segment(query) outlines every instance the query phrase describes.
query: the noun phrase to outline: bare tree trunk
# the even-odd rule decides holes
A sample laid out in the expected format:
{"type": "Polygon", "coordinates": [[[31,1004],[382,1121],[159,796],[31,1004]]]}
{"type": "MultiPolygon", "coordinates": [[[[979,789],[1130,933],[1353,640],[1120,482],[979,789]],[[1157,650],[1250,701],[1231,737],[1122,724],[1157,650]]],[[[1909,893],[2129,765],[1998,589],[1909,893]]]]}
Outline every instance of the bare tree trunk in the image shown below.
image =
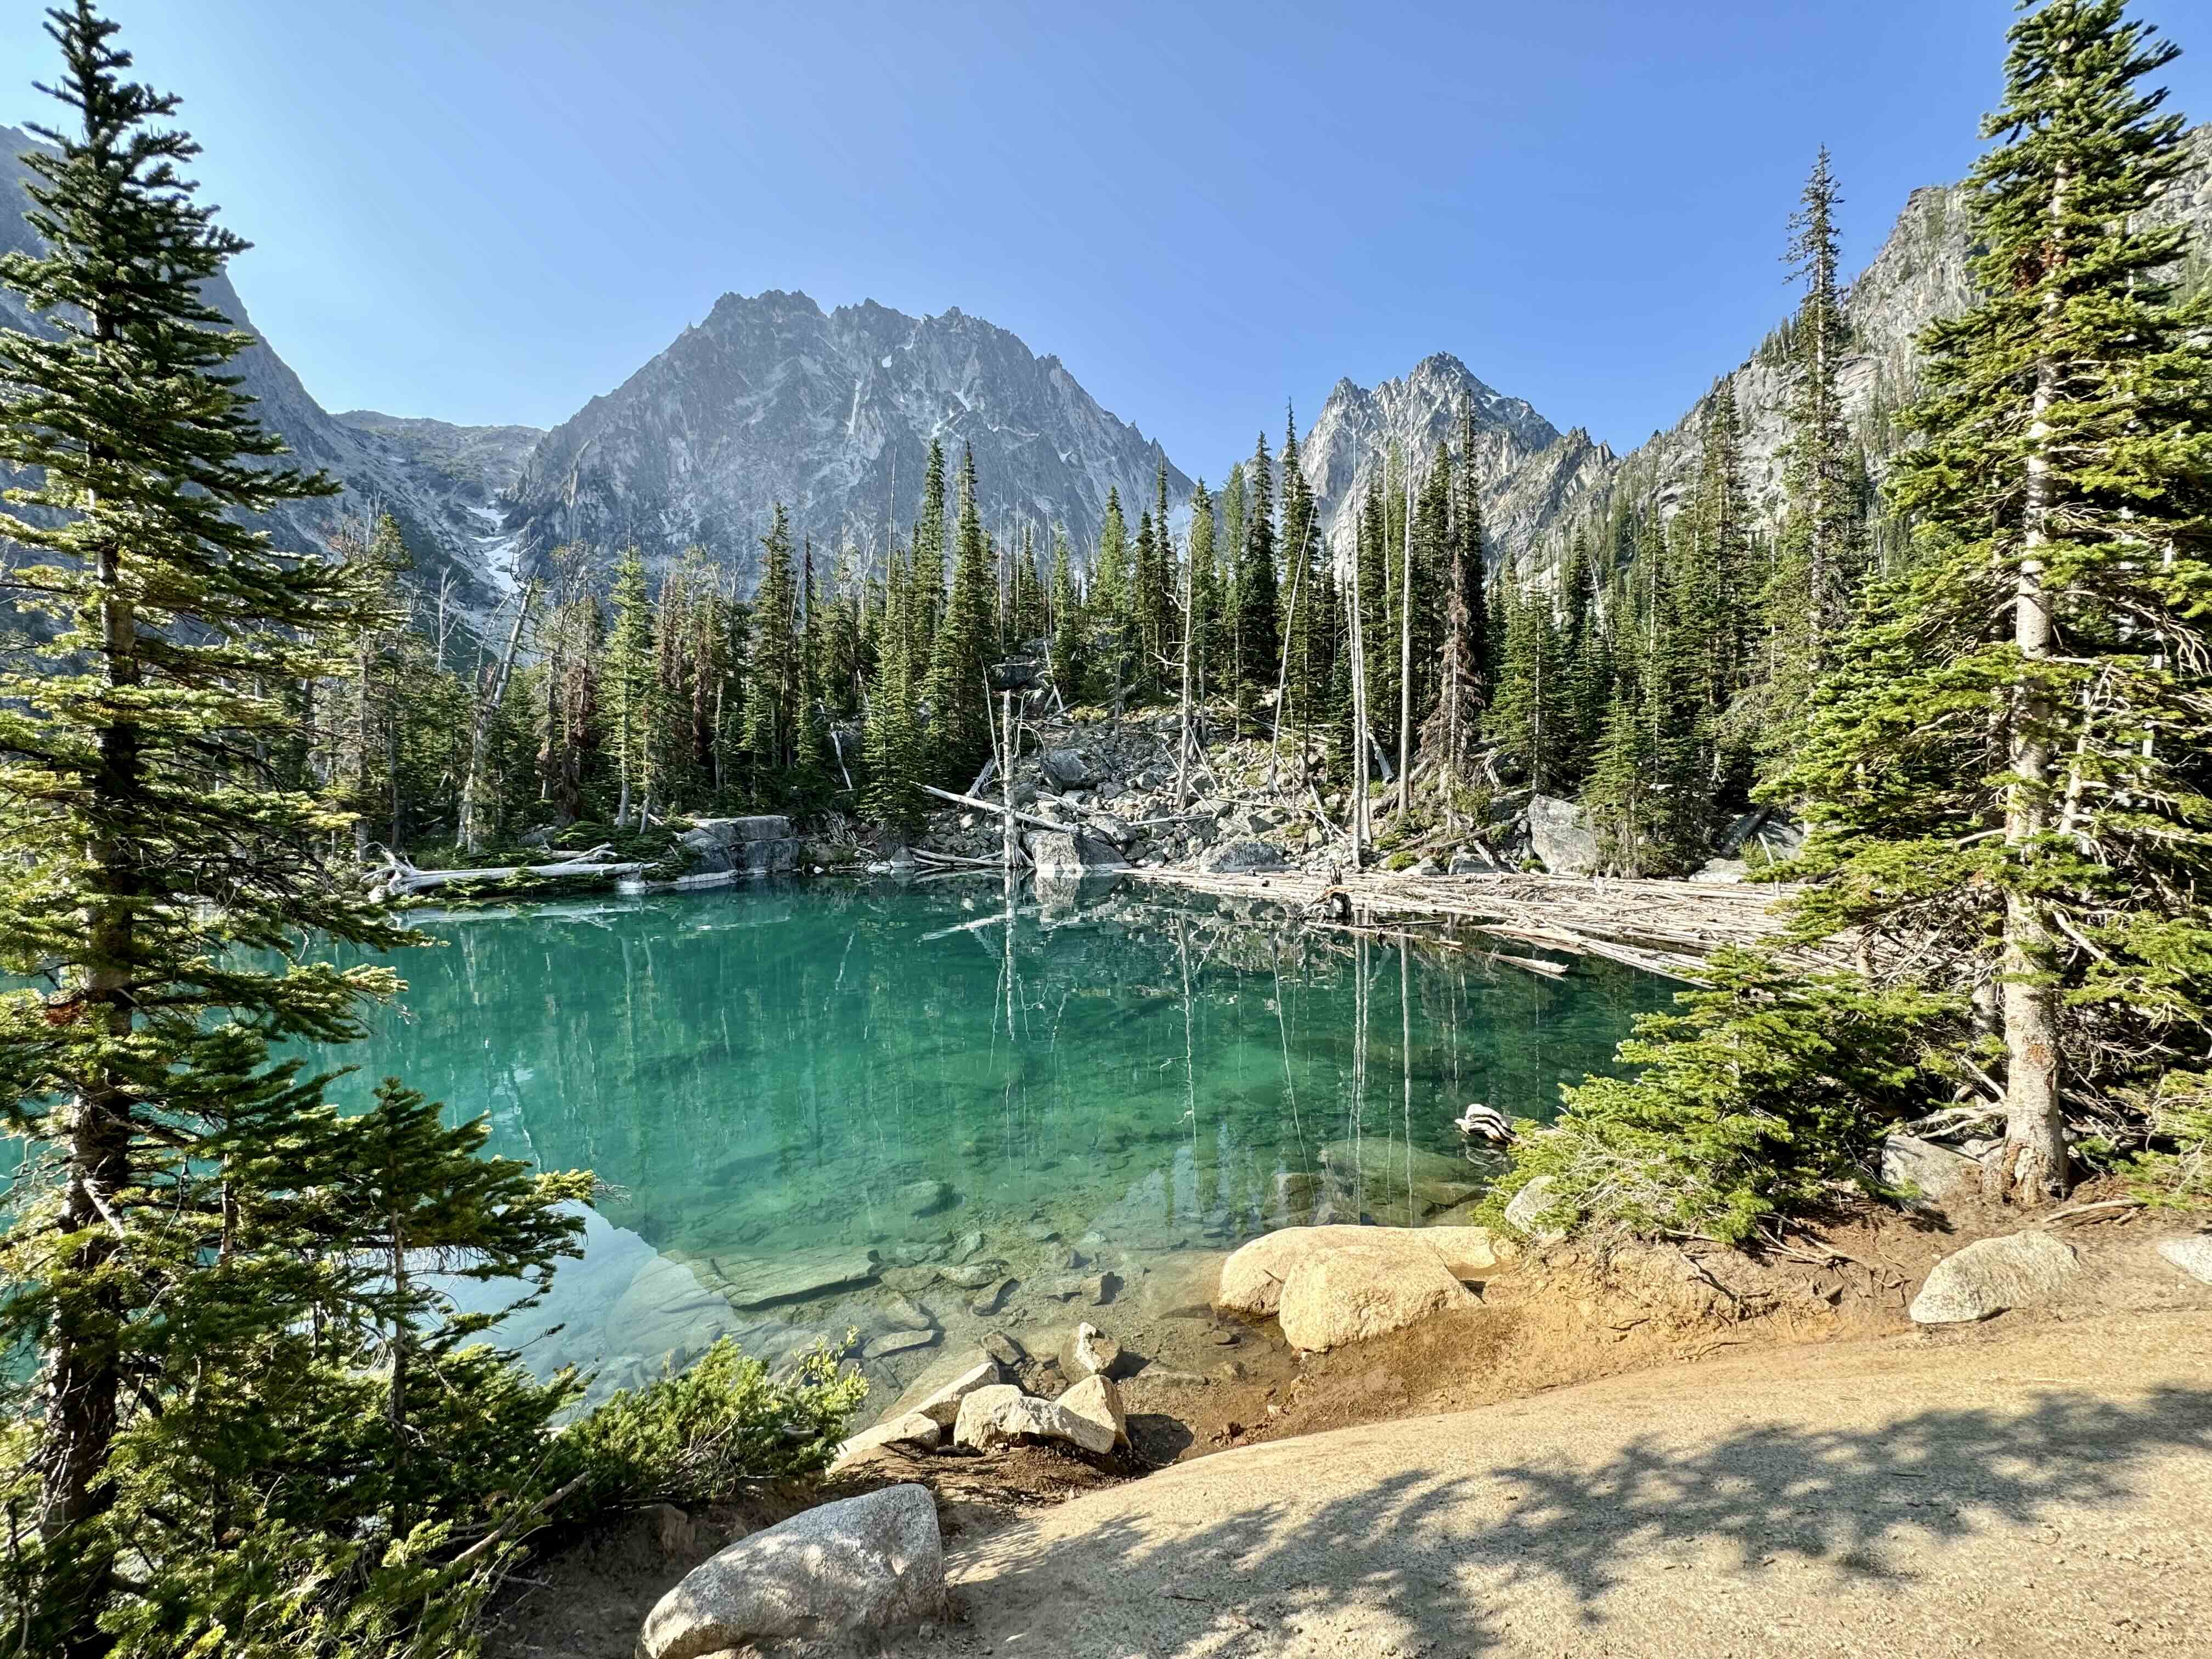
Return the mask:
{"type": "Polygon", "coordinates": [[[1350,652],[1352,703],[1352,762],[1351,832],[1352,836],[1355,868],[1363,866],[1370,836],[1369,805],[1370,769],[1367,691],[1358,550],[1350,563],[1347,648],[1350,652]]]}
{"type": "Polygon", "coordinates": [[[1172,805],[1178,812],[1187,801],[1190,754],[1194,734],[1193,727],[1194,692],[1193,665],[1194,603],[1193,580],[1194,574],[1187,555],[1181,584],[1183,618],[1181,672],[1178,757],[1172,805]]]}
{"type": "MultiPolygon", "coordinates": [[[[2058,992],[2049,979],[2053,931],[2046,904],[2016,884],[2005,896],[2002,1017],[2008,1052],[2006,1141],[1990,1182],[1997,1195],[2029,1206],[2063,1195],[2069,1176],[2060,1091],[2057,1031],[2058,992]]],[[[2022,847],[2049,828],[2053,708],[2040,674],[2054,653],[2050,594],[2044,585],[2045,559],[2056,491],[2048,451],[2058,371],[2046,332],[2057,320],[2061,298],[2054,287],[2045,301],[2045,348],[2037,364],[2027,459],[2024,527],[2026,544],[2015,585],[2013,622],[2023,683],[2013,715],[2005,831],[2008,845],[2022,847]]],[[[2063,161],[2054,179],[2050,216],[2055,245],[2065,213],[2070,173],[2063,161]]]]}

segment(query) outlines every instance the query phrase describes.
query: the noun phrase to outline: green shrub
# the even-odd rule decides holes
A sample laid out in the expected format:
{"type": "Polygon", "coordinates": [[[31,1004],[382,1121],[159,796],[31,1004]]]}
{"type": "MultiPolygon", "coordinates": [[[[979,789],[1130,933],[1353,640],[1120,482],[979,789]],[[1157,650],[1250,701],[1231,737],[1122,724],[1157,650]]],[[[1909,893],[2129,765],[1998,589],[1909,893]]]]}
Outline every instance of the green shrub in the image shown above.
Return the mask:
{"type": "Polygon", "coordinates": [[[765,1366],[725,1338],[688,1370],[611,1399],[578,1420],[558,1437],[556,1457],[561,1484],[580,1474],[585,1479],[574,1501],[586,1510],[655,1503],[690,1504],[726,1496],[744,1482],[806,1476],[826,1468],[868,1388],[864,1377],[842,1371],[827,1345],[817,1345],[786,1380],[772,1380],[765,1366]]]}
{"type": "Polygon", "coordinates": [[[1539,1176],[1551,1177],[1547,1224],[1650,1236],[1700,1236],[1739,1244],[1771,1218],[1815,1208],[1843,1184],[1877,1192],[1878,1140],[1895,1121],[1922,1114],[1948,1097],[1950,1085],[1935,1044],[1959,1013],[1956,1000],[1914,990],[1875,988],[1853,973],[1798,975],[1756,953],[1725,951],[1710,959],[1714,987],[1678,995],[1679,1012],[1642,1015],[1618,1054],[1642,1072],[1632,1079],[1593,1077],[1562,1091],[1565,1110],[1548,1130],[1528,1125],[1486,1207],[1494,1221],[1518,1189],[1539,1176]]]}
{"type": "Polygon", "coordinates": [[[2132,1094],[2129,1102],[2143,1112],[2154,1139],[2166,1144],[2138,1156],[2128,1167],[2137,1191],[2154,1203],[2197,1206],[2212,1201],[2212,1073],[2168,1072],[2152,1088],[2132,1094]]]}

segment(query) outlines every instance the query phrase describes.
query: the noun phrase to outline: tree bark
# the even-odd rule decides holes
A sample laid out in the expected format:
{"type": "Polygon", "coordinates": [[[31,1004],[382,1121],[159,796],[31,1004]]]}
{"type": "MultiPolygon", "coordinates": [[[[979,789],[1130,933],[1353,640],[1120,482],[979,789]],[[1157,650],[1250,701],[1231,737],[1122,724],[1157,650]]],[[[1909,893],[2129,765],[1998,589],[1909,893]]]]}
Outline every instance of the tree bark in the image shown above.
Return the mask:
{"type": "MultiPolygon", "coordinates": [[[[2029,1206],[2063,1195],[2068,1178],[2057,1041],[2058,993],[2050,974],[2054,930],[2045,902],[2022,886],[2023,872],[2015,870],[2004,902],[2002,1013],[2008,1054],[2006,1140],[1990,1182],[2000,1197],[2029,1206]]],[[[2050,595],[2043,580],[2056,485],[2048,451],[2059,369],[2050,334],[2062,301],[2055,283],[2045,298],[2045,344],[2036,366],[2024,514],[2025,546],[2015,582],[2013,628],[2021,676],[2010,732],[2011,777],[2006,799],[2006,842],[2033,862],[2039,855],[2030,845],[2049,828],[2053,710],[2043,670],[2054,654],[2050,595]]],[[[2057,246],[2070,175],[2062,161],[2054,179],[2051,207],[2052,244],[2057,246]]]]}
{"type": "MultiPolygon", "coordinates": [[[[118,1353],[98,1332],[122,1326],[126,1312],[119,1290],[94,1289],[89,1314],[57,1317],[49,1337],[41,1470],[40,1534],[64,1565],[60,1601],[79,1610],[81,1620],[63,1639],[70,1656],[103,1653],[112,1644],[92,1626],[113,1566],[110,1554],[76,1543],[70,1536],[105,1513],[115,1498],[106,1464],[119,1421],[121,1370],[118,1353]]],[[[82,919],[88,937],[82,1017],[99,1022],[115,1042],[126,1041],[135,1023],[132,983],[137,952],[134,902],[139,889],[132,847],[112,828],[135,807],[143,788],[142,732],[136,720],[110,716],[99,728],[97,762],[89,781],[95,805],[82,919]]],[[[59,1227],[81,1237],[69,1267],[80,1281],[97,1274],[119,1249],[100,1195],[126,1189],[132,1176],[132,1106],[125,1080],[103,1064],[85,1081],[68,1110],[66,1174],[59,1227]]],[[[121,550],[110,542],[96,560],[104,678],[111,690],[125,691],[141,683],[135,607],[121,585],[121,550]]],[[[102,318],[94,325],[105,339],[111,325],[102,318]]]]}

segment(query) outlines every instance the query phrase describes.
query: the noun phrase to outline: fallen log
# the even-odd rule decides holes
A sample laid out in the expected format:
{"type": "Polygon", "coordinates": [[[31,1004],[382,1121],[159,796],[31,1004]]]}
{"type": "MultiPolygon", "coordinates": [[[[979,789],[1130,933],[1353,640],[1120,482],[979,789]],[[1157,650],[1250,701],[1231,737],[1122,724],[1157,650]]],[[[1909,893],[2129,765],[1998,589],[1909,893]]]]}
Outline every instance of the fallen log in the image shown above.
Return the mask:
{"type": "Polygon", "coordinates": [[[378,887],[384,897],[399,897],[460,884],[509,881],[520,878],[554,880],[594,875],[611,880],[638,873],[647,866],[641,861],[608,861],[614,848],[605,844],[559,862],[533,866],[498,866],[451,870],[422,870],[386,849],[385,874],[378,887]]]}
{"type": "Polygon", "coordinates": [[[975,796],[945,790],[933,786],[921,785],[924,793],[951,802],[997,815],[1011,815],[1016,821],[1054,833],[1082,834],[1081,825],[1059,822],[975,796]]]}

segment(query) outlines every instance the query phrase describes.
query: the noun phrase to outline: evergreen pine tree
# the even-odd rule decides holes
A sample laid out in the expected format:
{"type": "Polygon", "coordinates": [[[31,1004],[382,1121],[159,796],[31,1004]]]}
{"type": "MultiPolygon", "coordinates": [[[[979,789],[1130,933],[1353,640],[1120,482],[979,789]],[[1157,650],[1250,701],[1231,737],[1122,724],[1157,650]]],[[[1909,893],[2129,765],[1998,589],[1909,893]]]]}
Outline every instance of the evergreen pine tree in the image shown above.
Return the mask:
{"type": "Polygon", "coordinates": [[[957,550],[951,588],[931,660],[927,694],[930,707],[932,769],[956,787],[964,787],[993,752],[991,704],[985,676],[992,657],[994,582],[990,545],[981,525],[972,448],[964,455],[958,490],[957,550]]]}
{"type": "MultiPolygon", "coordinates": [[[[797,753],[803,671],[799,629],[799,599],[787,511],[781,501],[773,504],[770,530],[759,539],[763,552],[761,576],[751,603],[751,633],[744,744],[753,771],[753,787],[757,797],[765,802],[781,803],[791,790],[797,753]]],[[[926,590],[917,602],[927,603],[926,590]]]]}
{"type": "Polygon", "coordinates": [[[625,823],[634,804],[641,809],[646,781],[648,707],[653,689],[653,608],[641,552],[635,544],[626,549],[617,567],[610,596],[614,621],[607,636],[601,701],[608,726],[605,744],[614,760],[619,785],[616,823],[625,823]]]}
{"type": "Polygon", "coordinates": [[[1262,432],[1246,473],[1245,538],[1237,557],[1233,604],[1236,616],[1235,710],[1240,727],[1273,692],[1279,669],[1279,593],[1271,463],[1262,432]]]}
{"type": "Polygon", "coordinates": [[[2026,1204],[2063,1192],[2070,1175],[2065,1124],[2069,1104],[2104,1111],[2185,1063],[2200,1066],[2212,991],[2212,301],[2179,299],[2168,276],[2185,251],[2185,232],[2154,222],[2148,210],[2183,164],[2182,120],[2138,84],[2175,55],[2118,0],[2051,0],[2012,26],[2003,106],[1984,126],[1999,141],[1972,175],[1979,303],[1925,334],[1928,393],[1904,421],[1926,440],[1895,465],[1893,502],[1917,525],[1913,566],[1880,584],[1786,787],[1813,799],[1806,870],[1831,878],[1802,902],[1806,927],[1861,928],[1873,963],[1900,939],[1906,969],[1995,988],[2007,1133],[1995,1188],[2026,1204]],[[1963,953],[1929,963],[1923,940],[1963,953]]]}
{"type": "Polygon", "coordinates": [[[1053,536],[1053,569],[1051,583],[1052,631],[1050,664],[1053,680],[1065,704],[1072,706],[1081,700],[1083,683],[1083,600],[1076,582],[1070,545],[1065,531],[1055,526],[1053,536]]]}
{"type": "MultiPolygon", "coordinates": [[[[169,122],[177,100],[131,81],[112,26],[83,0],[50,14],[71,126],[25,156],[41,252],[0,255],[0,279],[23,297],[38,333],[0,330],[0,463],[16,470],[0,533],[34,556],[8,573],[14,602],[56,627],[15,647],[0,686],[0,832],[10,867],[0,888],[0,1121],[21,1148],[0,1257],[0,1348],[36,1359],[35,1407],[9,1413],[38,1495],[12,1528],[4,1577],[12,1642],[23,1652],[91,1659],[127,1642],[143,1650],[212,1652],[229,1639],[285,1651],[275,1608],[315,1603],[338,1575],[374,1581],[386,1563],[362,1510],[344,1509],[312,1540],[268,1507],[278,1488],[328,1495],[321,1458],[347,1425],[364,1378],[311,1352],[316,1297],[343,1264],[244,1224],[298,1178],[282,1161],[321,1112],[320,1083],[271,1058],[272,1044],[358,1036],[363,1005],[397,989],[389,968],[300,962],[303,934],[380,953],[415,939],[332,862],[349,821],[272,775],[264,749],[296,708],[277,689],[337,680],[371,596],[344,567],[274,551],[254,518],[335,487],[289,465],[225,366],[252,341],[205,297],[241,241],[219,228],[180,172],[198,149],[169,122]]],[[[357,1207],[362,1190],[349,1174],[335,1198],[357,1207]]]]}

